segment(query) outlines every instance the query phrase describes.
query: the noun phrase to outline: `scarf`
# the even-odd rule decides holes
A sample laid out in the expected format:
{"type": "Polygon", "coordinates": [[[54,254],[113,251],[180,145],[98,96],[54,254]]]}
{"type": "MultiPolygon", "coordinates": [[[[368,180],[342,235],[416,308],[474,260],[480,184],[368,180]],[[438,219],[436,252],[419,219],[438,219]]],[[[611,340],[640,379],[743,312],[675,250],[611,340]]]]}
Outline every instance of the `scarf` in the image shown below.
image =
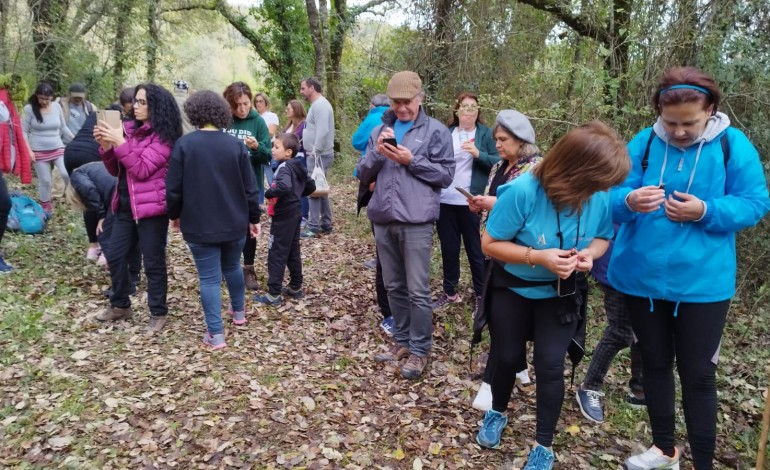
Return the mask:
{"type": "Polygon", "coordinates": [[[31,167],[31,158],[21,124],[19,116],[13,103],[6,89],[0,89],[0,100],[5,104],[8,109],[10,114],[9,125],[0,125],[0,171],[7,174],[14,174],[20,177],[22,184],[29,184],[32,182],[31,167]],[[11,168],[11,129],[13,132],[14,142],[16,150],[15,166],[11,168]]]}

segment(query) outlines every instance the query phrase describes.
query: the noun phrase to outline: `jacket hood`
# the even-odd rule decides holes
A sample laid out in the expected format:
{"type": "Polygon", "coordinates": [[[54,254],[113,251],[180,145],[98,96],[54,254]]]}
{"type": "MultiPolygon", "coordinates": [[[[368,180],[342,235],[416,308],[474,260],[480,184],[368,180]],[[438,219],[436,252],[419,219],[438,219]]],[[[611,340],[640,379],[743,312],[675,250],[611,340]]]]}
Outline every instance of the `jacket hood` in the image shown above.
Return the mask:
{"type": "Polygon", "coordinates": [[[254,109],[252,108],[249,112],[247,116],[244,118],[240,118],[234,115],[233,116],[233,121],[235,122],[252,120],[259,116],[258,112],[254,109]]]}
{"type": "MultiPolygon", "coordinates": [[[[729,118],[725,113],[718,112],[708,119],[706,126],[702,134],[694,141],[689,145],[696,145],[702,142],[706,143],[710,142],[719,136],[723,131],[729,127],[731,123],[729,118]]],[[[669,138],[662,123],[660,115],[653,127],[654,132],[659,138],[665,142],[669,143],[669,138]]]]}

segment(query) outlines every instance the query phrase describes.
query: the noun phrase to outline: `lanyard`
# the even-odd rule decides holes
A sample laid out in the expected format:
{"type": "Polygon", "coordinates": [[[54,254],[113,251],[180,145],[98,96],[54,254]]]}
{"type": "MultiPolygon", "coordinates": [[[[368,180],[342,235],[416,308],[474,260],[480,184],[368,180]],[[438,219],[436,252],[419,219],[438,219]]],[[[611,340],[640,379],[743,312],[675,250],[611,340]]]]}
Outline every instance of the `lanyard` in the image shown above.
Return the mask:
{"type": "MultiPolygon", "coordinates": [[[[563,234],[561,230],[560,221],[560,215],[558,209],[554,206],[556,212],[557,218],[557,228],[558,230],[557,235],[559,239],[559,249],[564,249],[563,242],[564,244],[563,234]]],[[[575,243],[573,248],[577,248],[578,243],[580,234],[580,213],[578,213],[576,234],[576,238],[575,243]]]]}

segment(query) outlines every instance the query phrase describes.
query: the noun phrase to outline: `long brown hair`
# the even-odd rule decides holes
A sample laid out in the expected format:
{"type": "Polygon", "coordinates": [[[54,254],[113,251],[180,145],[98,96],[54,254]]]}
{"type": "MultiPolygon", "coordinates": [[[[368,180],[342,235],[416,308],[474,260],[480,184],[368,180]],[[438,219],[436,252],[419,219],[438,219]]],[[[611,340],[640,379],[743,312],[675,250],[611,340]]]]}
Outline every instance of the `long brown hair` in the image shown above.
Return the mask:
{"type": "MultiPolygon", "coordinates": [[[[452,114],[451,118],[447,122],[447,127],[457,127],[459,124],[459,118],[457,115],[458,110],[460,107],[463,100],[467,98],[471,98],[475,101],[478,106],[479,102],[478,97],[476,94],[469,92],[462,92],[457,98],[454,105],[452,114]]],[[[480,107],[479,107],[476,124],[484,124],[480,107]]]]}
{"type": "Polygon", "coordinates": [[[664,106],[692,102],[701,102],[704,110],[712,105],[712,114],[716,113],[721,99],[721,93],[713,77],[694,67],[676,67],[667,70],[662,76],[652,98],[652,103],[655,110],[660,114],[664,106]],[[687,88],[686,86],[695,86],[707,92],[699,91],[693,88],[687,88]],[[686,85],[681,88],[676,88],[677,85],[686,85]]]}
{"type": "Polygon", "coordinates": [[[292,131],[296,132],[298,127],[305,119],[307,115],[304,106],[300,101],[295,99],[288,102],[288,106],[292,107],[293,116],[282,130],[282,132],[286,132],[289,127],[292,127],[292,131]]]}
{"type": "Polygon", "coordinates": [[[544,189],[547,196],[554,204],[557,210],[569,209],[580,214],[583,205],[595,192],[604,191],[624,181],[630,171],[631,165],[625,143],[615,131],[600,121],[596,120],[570,130],[547,153],[542,160],[532,171],[544,189]]]}

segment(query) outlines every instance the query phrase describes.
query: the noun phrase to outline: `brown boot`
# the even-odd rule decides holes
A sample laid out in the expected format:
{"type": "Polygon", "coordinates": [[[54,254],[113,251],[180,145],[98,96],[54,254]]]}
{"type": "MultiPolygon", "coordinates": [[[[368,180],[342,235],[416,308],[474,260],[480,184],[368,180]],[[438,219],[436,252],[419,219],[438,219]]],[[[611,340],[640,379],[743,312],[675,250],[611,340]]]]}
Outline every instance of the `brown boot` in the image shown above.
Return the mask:
{"type": "Polygon", "coordinates": [[[251,266],[243,266],[243,272],[245,284],[245,287],[250,290],[258,290],[259,286],[256,276],[255,270],[253,265],[251,266]]]}
{"type": "Polygon", "coordinates": [[[419,378],[423,372],[427,364],[428,360],[427,356],[422,357],[411,354],[410,355],[405,365],[401,367],[400,371],[403,378],[411,380],[415,380],[419,378]]]}
{"type": "Polygon", "coordinates": [[[149,321],[145,331],[147,335],[151,336],[161,331],[165,325],[167,319],[167,315],[150,315],[149,321]]]}
{"type": "Polygon", "coordinates": [[[99,321],[105,322],[110,321],[114,321],[126,319],[130,319],[133,314],[132,308],[130,306],[126,308],[119,308],[111,306],[108,306],[105,311],[97,315],[96,318],[99,321]]]}
{"type": "Polygon", "coordinates": [[[379,362],[400,361],[400,360],[409,356],[409,352],[408,348],[404,347],[397,343],[393,343],[388,350],[382,353],[379,353],[374,356],[374,361],[379,362]]]}

